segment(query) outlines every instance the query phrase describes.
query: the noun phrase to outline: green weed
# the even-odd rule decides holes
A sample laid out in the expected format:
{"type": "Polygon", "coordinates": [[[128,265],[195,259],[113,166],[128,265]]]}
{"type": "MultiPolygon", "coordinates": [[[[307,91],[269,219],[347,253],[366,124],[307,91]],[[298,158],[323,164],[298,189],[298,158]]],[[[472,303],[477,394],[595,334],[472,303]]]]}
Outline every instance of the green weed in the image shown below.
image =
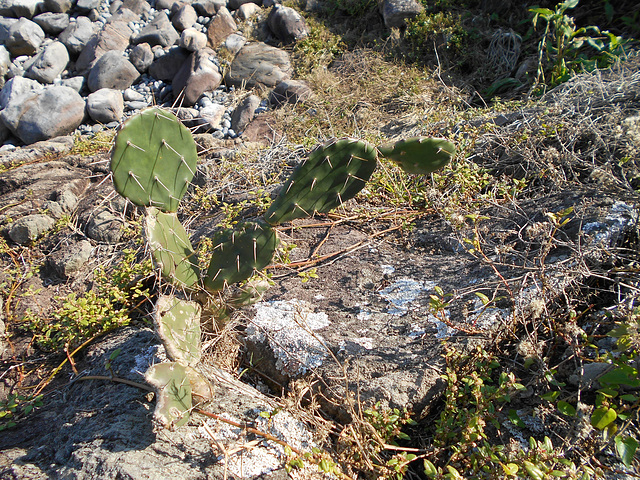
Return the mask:
{"type": "Polygon", "coordinates": [[[70,352],[88,339],[122,326],[129,324],[132,311],[141,306],[149,297],[149,290],[144,284],[145,278],[152,274],[153,270],[150,259],[138,263],[135,250],[127,249],[117,266],[111,269],[97,268],[94,277],[96,288],[80,295],[72,293],[67,296],[56,298],[58,305],[49,318],[43,318],[28,312],[25,318],[37,344],[45,350],[70,352]]]}
{"type": "Polygon", "coordinates": [[[34,397],[12,394],[10,394],[5,401],[0,401],[0,431],[10,428],[16,425],[16,420],[32,413],[37,408],[42,406],[42,401],[43,395],[38,395],[34,397]]]}
{"type": "Polygon", "coordinates": [[[542,19],[545,23],[545,29],[538,45],[538,66],[536,82],[551,87],[567,81],[574,74],[608,67],[625,56],[625,47],[628,41],[608,31],[601,31],[599,27],[593,26],[577,28],[573,17],[566,15],[565,11],[577,7],[579,0],[567,0],[556,5],[554,10],[546,8],[533,8],[529,10],[534,14],[532,22],[535,29],[542,19]]]}

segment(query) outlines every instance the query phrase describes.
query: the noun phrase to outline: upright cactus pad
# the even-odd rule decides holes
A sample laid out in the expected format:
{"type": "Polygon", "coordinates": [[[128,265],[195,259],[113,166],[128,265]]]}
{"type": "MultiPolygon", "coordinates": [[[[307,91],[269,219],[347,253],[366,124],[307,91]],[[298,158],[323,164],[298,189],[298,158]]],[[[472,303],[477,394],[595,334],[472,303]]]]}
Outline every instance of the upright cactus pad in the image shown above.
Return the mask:
{"type": "Polygon", "coordinates": [[[456,150],[454,144],[444,139],[423,137],[415,137],[379,146],[378,149],[381,155],[397,163],[405,172],[415,174],[425,174],[433,172],[447,165],[455,155],[456,150]]]}
{"type": "Polygon", "coordinates": [[[353,197],[365,186],[377,164],[377,153],[374,147],[365,142],[347,138],[332,141],[315,149],[303,163],[297,167],[289,178],[265,215],[266,222],[273,225],[299,218],[307,217],[317,213],[325,213],[340,205],[345,201],[353,197]]]}
{"type": "Polygon", "coordinates": [[[179,221],[175,213],[163,213],[156,208],[149,207],[145,219],[145,231],[148,243],[154,260],[161,270],[162,275],[172,283],[182,287],[192,287],[199,279],[200,272],[197,263],[197,259],[185,229],[179,221]]]}
{"type": "Polygon", "coordinates": [[[172,296],[160,296],[157,301],[153,317],[157,332],[164,344],[167,355],[170,360],[180,362],[185,365],[192,366],[198,363],[201,357],[201,333],[200,322],[201,306],[195,302],[182,300],[172,296]]]}
{"type": "Polygon", "coordinates": [[[211,291],[218,291],[223,289],[226,285],[245,280],[251,277],[255,270],[260,270],[266,267],[272,260],[277,244],[277,238],[276,233],[270,226],[263,222],[245,222],[237,225],[235,229],[226,229],[219,232],[213,237],[214,249],[204,282],[204,286],[211,291]]]}
{"type": "Polygon", "coordinates": [[[122,195],[137,205],[156,207],[165,212],[175,212],[195,173],[197,160],[196,146],[191,133],[173,114],[158,108],[150,108],[127,120],[117,134],[111,160],[111,167],[115,189],[122,195]]]}
{"type": "Polygon", "coordinates": [[[186,367],[176,362],[167,362],[153,365],[149,368],[145,374],[146,381],[157,389],[156,402],[156,408],[154,413],[154,417],[162,426],[172,429],[183,425],[189,420],[189,412],[192,406],[192,400],[191,387],[186,367]]]}

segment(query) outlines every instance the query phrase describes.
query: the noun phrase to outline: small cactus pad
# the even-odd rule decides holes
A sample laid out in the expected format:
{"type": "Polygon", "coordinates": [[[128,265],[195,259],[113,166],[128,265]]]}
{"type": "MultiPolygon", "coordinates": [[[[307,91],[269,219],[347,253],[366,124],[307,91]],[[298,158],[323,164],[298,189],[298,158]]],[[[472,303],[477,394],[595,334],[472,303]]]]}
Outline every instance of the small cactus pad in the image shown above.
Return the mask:
{"type": "Polygon", "coordinates": [[[157,389],[157,393],[156,408],[154,413],[154,417],[163,427],[171,429],[184,425],[189,420],[189,412],[192,406],[192,400],[191,387],[187,372],[186,367],[176,362],[168,362],[152,365],[145,374],[145,380],[157,389]]]}
{"type": "Polygon", "coordinates": [[[197,157],[196,145],[191,133],[173,114],[158,108],[151,108],[125,121],[115,139],[110,166],[116,191],[138,206],[153,206],[167,212],[176,212],[180,200],[184,195],[196,169],[197,157]]]}
{"type": "Polygon", "coordinates": [[[180,362],[185,365],[189,366],[197,364],[201,357],[201,335],[200,320],[201,308],[199,303],[182,300],[172,296],[160,296],[157,300],[153,317],[156,329],[165,347],[167,355],[170,360],[180,362]]]}
{"type": "Polygon", "coordinates": [[[423,137],[416,137],[398,141],[398,142],[386,144],[378,147],[380,154],[398,164],[406,173],[417,174],[427,174],[435,171],[447,165],[455,155],[456,149],[454,144],[444,139],[423,137]]]}
{"type": "Polygon", "coordinates": [[[297,167],[289,178],[265,215],[266,222],[273,225],[299,218],[311,216],[316,213],[326,213],[356,195],[365,185],[377,165],[377,153],[374,147],[365,142],[348,138],[332,141],[315,149],[304,162],[297,167]]]}
{"type": "Polygon", "coordinates": [[[197,263],[197,259],[185,229],[179,221],[175,213],[163,213],[156,208],[149,207],[145,219],[145,231],[148,243],[154,260],[161,270],[163,276],[175,285],[183,287],[191,287],[198,281],[200,272],[197,263]]]}
{"type": "Polygon", "coordinates": [[[211,291],[220,291],[227,285],[245,280],[253,275],[254,271],[263,269],[271,262],[277,245],[277,238],[276,233],[270,226],[263,222],[245,222],[237,225],[232,229],[225,229],[217,233],[213,238],[214,249],[204,283],[205,287],[211,291]]]}

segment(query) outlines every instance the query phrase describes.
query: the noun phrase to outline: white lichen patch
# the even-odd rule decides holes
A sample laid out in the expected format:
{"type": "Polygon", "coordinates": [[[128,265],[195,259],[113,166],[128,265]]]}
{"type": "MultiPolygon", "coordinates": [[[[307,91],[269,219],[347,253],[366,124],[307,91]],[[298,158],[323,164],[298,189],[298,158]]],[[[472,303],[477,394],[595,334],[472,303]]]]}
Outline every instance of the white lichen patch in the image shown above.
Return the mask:
{"type": "MultiPolygon", "coordinates": [[[[225,463],[225,467],[234,478],[251,479],[256,478],[282,468],[288,459],[283,445],[252,434],[243,429],[216,419],[208,419],[205,425],[198,427],[199,434],[212,441],[212,445],[218,450],[217,460],[225,463]]],[[[258,430],[269,434],[278,439],[283,441],[291,447],[304,452],[310,452],[316,445],[311,434],[305,425],[285,411],[274,413],[267,407],[263,410],[255,410],[249,414],[255,416],[254,427],[258,430]]],[[[238,424],[242,424],[241,420],[229,414],[223,414],[219,416],[238,424]]]]}
{"type": "Polygon", "coordinates": [[[249,340],[258,343],[267,343],[271,348],[276,358],[276,366],[284,375],[297,376],[305,373],[310,369],[319,367],[327,355],[327,351],[322,337],[315,331],[330,325],[326,312],[314,312],[309,304],[298,300],[282,301],[260,302],[254,306],[256,314],[247,329],[247,336],[249,340]]]}
{"type": "Polygon", "coordinates": [[[359,310],[359,311],[357,315],[357,319],[360,320],[364,321],[369,320],[373,316],[373,312],[369,309],[361,307],[360,305],[359,310]]]}
{"type": "Polygon", "coordinates": [[[380,266],[382,273],[386,275],[389,275],[395,272],[395,268],[391,265],[390,265],[385,264],[380,266]]]}
{"type": "MultiPolygon", "coordinates": [[[[432,314],[430,313],[426,316],[427,320],[435,325],[437,329],[436,338],[439,339],[446,339],[459,333],[457,330],[449,326],[444,322],[432,314]]],[[[450,312],[447,310],[444,311],[447,322],[450,320],[450,312]]]]}
{"type": "Polygon", "coordinates": [[[168,359],[163,345],[158,344],[149,346],[146,350],[139,354],[135,355],[134,359],[135,361],[135,365],[131,372],[132,373],[144,376],[144,373],[148,370],[150,366],[159,363],[166,362],[168,359]]]}
{"type": "Polygon", "coordinates": [[[437,285],[433,282],[418,281],[408,278],[401,278],[378,293],[392,305],[387,309],[387,313],[394,315],[401,316],[408,313],[410,303],[418,299],[423,292],[433,289],[437,285]]]}
{"type": "Polygon", "coordinates": [[[604,221],[600,222],[594,222],[586,223],[582,228],[583,232],[593,237],[595,242],[609,245],[614,238],[624,229],[637,223],[638,221],[638,212],[633,206],[621,201],[617,201],[612,206],[604,221]]]}

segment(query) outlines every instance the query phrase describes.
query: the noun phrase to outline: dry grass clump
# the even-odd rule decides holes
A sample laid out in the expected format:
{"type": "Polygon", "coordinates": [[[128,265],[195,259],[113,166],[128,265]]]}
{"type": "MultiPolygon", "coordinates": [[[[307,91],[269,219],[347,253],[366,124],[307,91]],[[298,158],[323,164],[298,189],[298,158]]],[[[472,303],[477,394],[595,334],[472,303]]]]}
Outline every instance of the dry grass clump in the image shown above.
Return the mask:
{"type": "Polygon", "coordinates": [[[277,118],[276,129],[285,133],[289,141],[309,146],[327,138],[351,135],[375,141],[388,134],[390,126],[400,123],[404,125],[420,122],[429,123],[444,117],[446,108],[455,109],[461,98],[455,91],[445,86],[439,79],[424,68],[386,59],[384,54],[370,49],[359,49],[342,54],[329,68],[315,68],[305,79],[316,93],[313,99],[303,105],[287,106],[274,112],[277,118]]]}
{"type": "Polygon", "coordinates": [[[620,189],[631,191],[638,187],[640,172],[637,157],[638,145],[637,124],[635,120],[640,102],[640,76],[637,67],[640,62],[640,56],[634,55],[626,62],[610,70],[582,74],[551,91],[534,106],[527,105],[483,123],[488,126],[475,145],[475,162],[488,169],[496,176],[506,175],[527,181],[531,193],[552,192],[571,184],[589,185],[607,190],[620,189]]]}

